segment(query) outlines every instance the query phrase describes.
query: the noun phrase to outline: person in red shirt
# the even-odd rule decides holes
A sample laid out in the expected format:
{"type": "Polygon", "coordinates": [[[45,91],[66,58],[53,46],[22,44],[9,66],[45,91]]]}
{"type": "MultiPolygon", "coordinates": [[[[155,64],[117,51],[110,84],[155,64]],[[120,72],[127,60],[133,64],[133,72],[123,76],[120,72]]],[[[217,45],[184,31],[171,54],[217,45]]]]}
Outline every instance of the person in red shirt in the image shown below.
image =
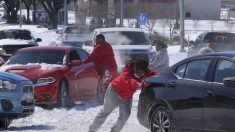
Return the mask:
{"type": "Polygon", "coordinates": [[[88,57],[88,58],[84,60],[84,63],[93,62],[95,66],[97,72],[100,77],[99,80],[97,91],[97,101],[103,104],[104,96],[109,84],[117,75],[117,66],[113,50],[110,44],[105,41],[105,39],[104,35],[100,34],[96,36],[96,43],[92,52],[88,57]]]}
{"type": "Polygon", "coordinates": [[[136,92],[137,88],[142,86],[141,85],[142,81],[147,77],[160,74],[158,73],[160,72],[148,70],[148,66],[149,64],[147,60],[143,59],[138,59],[133,62],[127,63],[125,67],[119,76],[113,80],[109,86],[105,96],[103,107],[101,111],[96,117],[93,122],[89,127],[89,132],[95,132],[104,122],[110,113],[117,107],[119,107],[119,117],[115,125],[112,127],[111,132],[118,132],[122,129],[129,117],[131,113],[132,101],[132,97],[135,92],[136,92]]]}

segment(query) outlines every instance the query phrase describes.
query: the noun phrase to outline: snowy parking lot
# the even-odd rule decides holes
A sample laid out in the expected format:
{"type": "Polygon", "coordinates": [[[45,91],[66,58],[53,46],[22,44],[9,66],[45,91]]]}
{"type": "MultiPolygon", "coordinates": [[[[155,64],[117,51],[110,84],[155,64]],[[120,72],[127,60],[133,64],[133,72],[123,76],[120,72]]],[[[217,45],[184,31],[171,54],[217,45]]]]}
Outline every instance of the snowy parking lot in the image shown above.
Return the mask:
{"type": "MultiPolygon", "coordinates": [[[[41,131],[63,132],[61,131],[76,132],[84,132],[88,131],[88,127],[91,123],[98,112],[100,111],[101,107],[93,100],[79,105],[75,105],[74,107],[67,109],[60,109],[56,108],[52,109],[44,109],[40,107],[36,107],[36,109],[33,115],[29,117],[21,119],[14,120],[7,131],[24,131],[28,132],[41,131]]],[[[132,112],[130,117],[128,121],[123,129],[123,132],[147,132],[150,131],[141,125],[140,125],[137,119],[137,111],[138,101],[140,90],[138,90],[134,95],[133,101],[132,112]]],[[[54,31],[47,30],[46,28],[36,28],[36,26],[23,26],[23,28],[29,29],[33,32],[34,36],[38,38],[42,38],[42,42],[39,43],[40,46],[45,46],[56,39],[57,35],[54,31]]],[[[170,46],[168,49],[170,60],[170,65],[171,65],[186,57],[187,53],[179,53],[180,46],[170,46]]],[[[110,131],[111,126],[116,122],[118,115],[118,109],[115,109],[111,114],[106,121],[99,130],[99,132],[103,132],[110,131]]],[[[4,25],[6,26],[1,26],[1,28],[18,28],[18,25],[4,25]]]]}

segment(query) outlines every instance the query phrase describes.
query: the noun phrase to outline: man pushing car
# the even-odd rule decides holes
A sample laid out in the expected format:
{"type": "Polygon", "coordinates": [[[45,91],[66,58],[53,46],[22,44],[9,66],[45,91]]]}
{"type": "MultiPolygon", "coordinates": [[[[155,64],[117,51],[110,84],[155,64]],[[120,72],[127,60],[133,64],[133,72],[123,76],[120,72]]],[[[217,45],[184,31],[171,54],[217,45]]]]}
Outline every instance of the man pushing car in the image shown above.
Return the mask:
{"type": "Polygon", "coordinates": [[[115,125],[112,127],[111,132],[118,132],[122,129],[129,117],[131,113],[132,101],[132,97],[133,95],[136,91],[138,87],[141,87],[142,83],[142,82],[145,78],[150,76],[159,74],[159,72],[152,71],[148,69],[148,65],[149,65],[148,61],[144,59],[137,59],[133,62],[127,63],[120,75],[111,82],[105,95],[103,107],[101,111],[96,117],[93,122],[89,127],[89,132],[95,132],[104,122],[110,113],[117,107],[119,107],[119,117],[115,125]]]}
{"type": "Polygon", "coordinates": [[[84,63],[93,62],[95,66],[97,72],[100,77],[98,86],[97,91],[97,97],[99,103],[100,101],[103,105],[104,96],[109,84],[117,75],[117,66],[113,50],[110,44],[105,41],[105,39],[104,35],[100,34],[96,36],[96,43],[92,52],[84,62],[84,63]]]}

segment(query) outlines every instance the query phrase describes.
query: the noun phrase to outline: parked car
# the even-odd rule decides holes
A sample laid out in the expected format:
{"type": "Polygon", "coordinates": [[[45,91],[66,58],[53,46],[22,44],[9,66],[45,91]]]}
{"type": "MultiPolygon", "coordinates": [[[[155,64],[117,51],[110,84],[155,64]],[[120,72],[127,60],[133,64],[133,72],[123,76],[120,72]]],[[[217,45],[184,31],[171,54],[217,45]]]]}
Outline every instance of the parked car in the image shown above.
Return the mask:
{"type": "Polygon", "coordinates": [[[40,46],[36,47],[32,47],[26,48],[21,49],[14,54],[0,69],[2,71],[13,73],[23,76],[31,80],[35,86],[35,100],[36,105],[52,105],[57,104],[60,106],[65,107],[72,104],[76,101],[83,101],[94,98],[96,94],[96,90],[98,82],[98,77],[95,69],[92,63],[82,64],[81,60],[85,59],[89,55],[86,51],[80,48],[68,46],[40,46]]]}
{"type": "Polygon", "coordinates": [[[85,40],[87,40],[89,36],[89,28],[85,26],[68,25],[66,26],[64,26],[62,30],[58,30],[59,35],[56,41],[54,41],[49,45],[56,45],[73,46],[82,47],[83,44],[85,40]]]}
{"type": "Polygon", "coordinates": [[[229,51],[235,50],[235,35],[234,33],[224,32],[205,32],[201,34],[197,37],[197,38],[195,42],[193,43],[189,49],[188,56],[192,56],[197,54],[201,48],[202,49],[204,47],[208,47],[212,49],[214,52],[229,51]]]}
{"type": "Polygon", "coordinates": [[[31,81],[23,77],[13,74],[4,72],[0,72],[0,128],[6,128],[9,126],[13,119],[21,118],[26,117],[30,115],[34,112],[34,90],[33,85],[31,81]]]}
{"type": "Polygon", "coordinates": [[[4,59],[5,60],[19,49],[27,47],[39,46],[37,42],[41,42],[42,41],[41,38],[34,38],[34,37],[30,31],[26,29],[3,29],[5,30],[0,30],[0,57],[1,55],[4,59]]]}
{"type": "Polygon", "coordinates": [[[235,128],[234,124],[235,118],[235,66],[235,52],[216,52],[213,53],[196,56],[185,59],[172,66],[160,75],[147,78],[144,83],[144,88],[141,92],[138,107],[138,119],[141,124],[151,130],[151,132],[172,132],[193,131],[197,132],[202,131],[214,131],[234,132],[235,128]]]}
{"type": "Polygon", "coordinates": [[[88,41],[85,42],[82,48],[88,51],[88,52],[92,52],[95,43],[95,39],[98,34],[102,34],[104,35],[107,42],[110,43],[114,51],[116,61],[117,61],[118,68],[119,72],[122,70],[126,63],[136,58],[137,57],[141,57],[145,58],[149,60],[153,56],[156,51],[152,46],[150,41],[148,37],[141,29],[135,28],[122,28],[118,27],[116,28],[99,28],[94,30],[91,34],[88,41]]]}

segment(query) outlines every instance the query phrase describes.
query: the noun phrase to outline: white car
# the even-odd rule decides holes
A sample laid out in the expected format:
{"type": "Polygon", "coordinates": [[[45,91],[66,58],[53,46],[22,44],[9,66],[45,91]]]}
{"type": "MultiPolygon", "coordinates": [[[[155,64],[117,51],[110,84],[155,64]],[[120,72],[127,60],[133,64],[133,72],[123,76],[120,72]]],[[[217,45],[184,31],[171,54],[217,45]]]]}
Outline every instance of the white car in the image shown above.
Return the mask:
{"type": "Polygon", "coordinates": [[[152,55],[156,52],[156,51],[151,44],[151,43],[148,37],[145,33],[145,32],[140,29],[136,28],[130,28],[119,27],[115,28],[103,28],[95,29],[91,34],[88,41],[87,41],[83,44],[82,48],[88,51],[88,52],[92,52],[95,43],[95,39],[98,34],[102,34],[104,35],[107,42],[110,43],[113,49],[115,54],[115,58],[117,62],[119,72],[120,72],[126,63],[136,58],[137,57],[142,57],[151,60],[152,55]]]}
{"type": "Polygon", "coordinates": [[[19,49],[27,47],[39,46],[38,43],[42,41],[41,38],[34,38],[33,34],[28,30],[26,29],[3,29],[5,30],[0,30],[0,56],[4,58],[5,60],[5,56],[7,58],[13,54],[19,49]]]}
{"type": "Polygon", "coordinates": [[[67,25],[69,26],[64,26],[63,29],[56,31],[60,34],[57,39],[57,40],[51,43],[50,45],[64,45],[73,46],[82,47],[83,44],[85,40],[87,40],[89,36],[89,28],[85,26],[67,25]]]}

